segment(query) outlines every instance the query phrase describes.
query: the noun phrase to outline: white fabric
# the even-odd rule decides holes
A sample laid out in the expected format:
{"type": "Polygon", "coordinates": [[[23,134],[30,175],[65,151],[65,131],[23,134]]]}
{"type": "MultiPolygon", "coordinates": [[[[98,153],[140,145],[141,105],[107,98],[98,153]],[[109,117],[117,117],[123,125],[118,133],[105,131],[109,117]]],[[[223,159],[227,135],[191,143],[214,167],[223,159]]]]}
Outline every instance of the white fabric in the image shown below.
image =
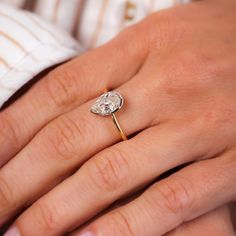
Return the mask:
{"type": "Polygon", "coordinates": [[[123,0],[0,0],[0,106],[16,92],[21,87],[41,71],[51,66],[64,61],[78,55],[81,51],[98,46],[106,42],[119,33],[123,28],[139,21],[152,12],[176,5],[185,2],[189,0],[135,0],[131,1],[123,0]],[[32,13],[18,9],[30,4],[30,1],[34,1],[32,13]],[[133,7],[127,9],[130,3],[133,7]],[[70,35],[74,35],[74,40],[70,35]]]}
{"type": "Polygon", "coordinates": [[[23,85],[44,69],[58,63],[66,60],[76,55],[79,48],[77,42],[68,35],[63,32],[56,27],[44,22],[36,16],[29,13],[21,12],[7,6],[0,4],[0,80],[0,106],[10,97],[23,85]]]}

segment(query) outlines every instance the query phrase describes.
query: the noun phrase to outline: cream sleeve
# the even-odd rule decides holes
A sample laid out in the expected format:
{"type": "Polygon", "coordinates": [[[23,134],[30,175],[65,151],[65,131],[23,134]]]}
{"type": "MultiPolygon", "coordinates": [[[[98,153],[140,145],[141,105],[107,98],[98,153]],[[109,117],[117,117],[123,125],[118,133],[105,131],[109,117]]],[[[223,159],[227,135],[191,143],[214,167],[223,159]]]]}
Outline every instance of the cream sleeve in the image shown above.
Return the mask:
{"type": "Polygon", "coordinates": [[[160,10],[180,4],[189,2],[191,0],[88,0],[0,0],[0,106],[22,86],[40,72],[51,66],[71,58],[81,53],[82,49],[85,50],[93,48],[105,43],[117,35],[120,31],[126,27],[136,23],[144,18],[151,13],[160,10]],[[27,9],[28,11],[20,10],[27,9]],[[74,39],[70,36],[73,35],[74,39]]]}
{"type": "Polygon", "coordinates": [[[32,13],[14,8],[13,8],[2,3],[0,5],[0,107],[7,100],[21,87],[40,72],[49,67],[69,59],[80,53],[81,49],[77,42],[68,34],[50,23],[43,20],[36,15],[32,13]]]}

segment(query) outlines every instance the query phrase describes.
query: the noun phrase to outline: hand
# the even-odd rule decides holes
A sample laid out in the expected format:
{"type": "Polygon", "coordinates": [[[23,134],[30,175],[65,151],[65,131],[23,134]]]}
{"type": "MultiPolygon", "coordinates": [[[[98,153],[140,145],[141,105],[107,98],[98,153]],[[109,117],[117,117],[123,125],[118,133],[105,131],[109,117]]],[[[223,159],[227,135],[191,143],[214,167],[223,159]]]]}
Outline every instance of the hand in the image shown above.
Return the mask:
{"type": "Polygon", "coordinates": [[[182,224],[236,199],[235,181],[236,177],[236,108],[235,55],[236,49],[235,12],[236,6],[235,1],[212,1],[208,0],[194,3],[154,14],[142,22],[126,30],[113,41],[58,68],[35,86],[23,97],[1,114],[2,128],[0,139],[3,144],[0,155],[10,157],[26,146],[0,170],[0,217],[2,224],[25,207],[30,207],[18,217],[14,225],[22,235],[55,235],[67,232],[81,225],[115,201],[152,182],[161,174],[177,166],[188,163],[193,163],[161,181],[156,182],[137,199],[103,216],[89,226],[86,230],[104,235],[162,235],[182,224]],[[94,115],[89,112],[96,96],[103,92],[105,88],[118,90],[124,97],[127,104],[118,115],[119,120],[127,135],[139,134],[127,141],[118,143],[119,136],[111,120],[94,115]],[[11,127],[12,133],[5,129],[7,123],[11,127]]]}

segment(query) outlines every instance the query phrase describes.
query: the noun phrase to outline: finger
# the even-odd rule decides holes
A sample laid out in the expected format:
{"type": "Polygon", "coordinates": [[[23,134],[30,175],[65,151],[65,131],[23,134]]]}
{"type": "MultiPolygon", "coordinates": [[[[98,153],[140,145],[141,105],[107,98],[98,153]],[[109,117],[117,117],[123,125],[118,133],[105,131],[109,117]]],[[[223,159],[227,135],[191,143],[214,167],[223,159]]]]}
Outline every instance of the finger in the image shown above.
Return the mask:
{"type": "Polygon", "coordinates": [[[186,137],[182,136],[180,141],[179,129],[167,124],[162,125],[145,130],[129,141],[120,143],[105,150],[95,156],[85,163],[78,172],[54,189],[31,207],[18,219],[16,223],[23,235],[53,235],[60,234],[80,225],[106,207],[118,199],[139,188],[156,178],[160,174],[172,168],[190,160],[200,150],[193,150],[192,146],[184,145],[181,149],[179,144],[185,140],[189,140],[190,131],[186,137]]]}
{"type": "MultiPolygon", "coordinates": [[[[90,107],[94,101],[89,101],[76,109],[59,117],[42,130],[20,153],[0,170],[0,188],[2,193],[0,196],[0,222],[4,222],[21,207],[29,204],[51,188],[67,176],[71,174],[86,160],[96,153],[120,140],[119,133],[113,123],[111,117],[102,117],[95,115],[90,112],[90,107]],[[21,174],[24,169],[24,175],[21,174]]],[[[127,102],[128,106],[132,106],[132,110],[127,108],[125,104],[121,112],[117,113],[118,119],[126,135],[131,134],[145,128],[150,125],[154,113],[151,108],[145,106],[147,98],[143,98],[143,96],[137,96],[143,93],[142,83],[134,82],[131,81],[118,89],[127,102]],[[143,117],[142,112],[149,112],[149,116],[143,117]],[[134,87],[136,88],[132,94],[128,92],[134,87]],[[138,117],[133,117],[134,113],[138,117]]]]}
{"type": "Polygon", "coordinates": [[[22,148],[33,136],[36,132],[52,119],[93,98],[101,93],[106,89],[111,88],[115,88],[122,84],[133,76],[143,63],[147,53],[147,43],[140,34],[139,40],[133,35],[137,33],[137,26],[127,30],[114,40],[107,44],[99,48],[84,54],[49,73],[47,77],[40,81],[21,98],[7,109],[0,114],[0,141],[1,145],[0,154],[0,167],[22,148]]]}
{"type": "Polygon", "coordinates": [[[236,196],[235,187],[236,176],[235,151],[223,157],[199,162],[191,165],[187,167],[167,178],[155,184],[151,187],[138,198],[132,202],[102,217],[94,222],[79,234],[79,236],[89,235],[94,236],[111,235],[115,236],[122,235],[135,235],[140,236],[145,235],[149,236],[156,235],[162,235],[172,230],[183,223],[194,219],[222,205],[235,200],[236,196]]]}
{"type": "MultiPolygon", "coordinates": [[[[204,235],[225,236],[235,236],[235,233],[231,217],[230,212],[229,206],[224,206],[215,210],[189,222],[187,222],[177,228],[171,232],[166,234],[165,236],[195,236],[204,235]]],[[[76,234],[73,235],[76,236],[76,234]]]]}

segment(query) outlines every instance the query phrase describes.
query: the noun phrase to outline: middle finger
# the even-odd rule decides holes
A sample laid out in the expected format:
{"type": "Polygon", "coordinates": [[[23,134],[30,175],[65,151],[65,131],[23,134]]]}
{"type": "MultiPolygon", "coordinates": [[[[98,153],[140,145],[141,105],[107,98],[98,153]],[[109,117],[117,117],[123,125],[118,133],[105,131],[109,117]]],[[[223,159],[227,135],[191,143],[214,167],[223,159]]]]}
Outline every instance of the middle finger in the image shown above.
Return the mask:
{"type": "MultiPolygon", "coordinates": [[[[58,183],[67,176],[71,174],[81,164],[95,153],[111,145],[119,140],[119,135],[110,117],[102,118],[90,113],[91,104],[95,101],[89,101],[78,108],[58,118],[47,126],[31,141],[29,145],[0,170],[0,223],[4,222],[21,207],[27,206],[58,183]]],[[[117,115],[122,126],[126,127],[125,132],[127,136],[144,128],[150,125],[152,114],[151,108],[145,106],[145,99],[141,95],[143,86],[142,83],[135,82],[135,90],[130,94],[129,92],[134,85],[131,79],[130,81],[118,89],[132,107],[132,111],[125,106],[121,113],[117,115]],[[144,118],[141,113],[145,111],[150,114],[144,118]],[[135,118],[132,113],[136,114],[135,118]]]]}

